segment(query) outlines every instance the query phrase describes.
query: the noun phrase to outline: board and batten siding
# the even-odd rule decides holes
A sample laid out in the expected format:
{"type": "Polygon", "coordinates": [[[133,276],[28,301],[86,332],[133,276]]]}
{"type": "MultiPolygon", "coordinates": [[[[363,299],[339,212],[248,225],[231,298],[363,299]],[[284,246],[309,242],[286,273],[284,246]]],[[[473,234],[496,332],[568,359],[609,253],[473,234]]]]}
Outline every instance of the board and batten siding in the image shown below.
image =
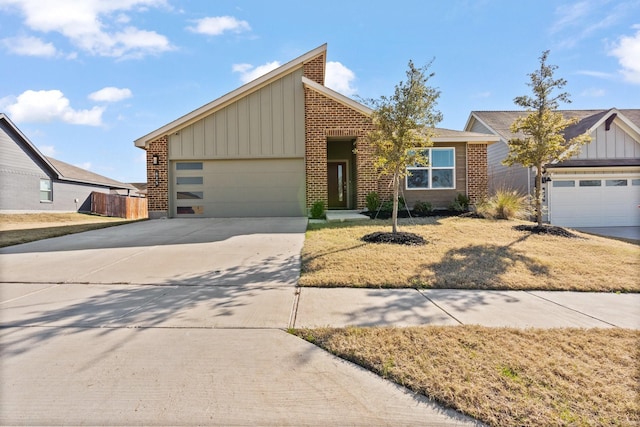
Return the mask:
{"type": "Polygon", "coordinates": [[[169,156],[171,160],[214,159],[304,158],[304,93],[301,81],[303,69],[298,69],[234,102],[169,136],[169,156]]]}
{"type": "Polygon", "coordinates": [[[640,158],[640,143],[632,138],[633,137],[618,125],[614,121],[611,125],[610,130],[606,132],[606,126],[603,122],[591,135],[593,137],[591,142],[581,147],[580,153],[572,157],[575,159],[611,159],[640,158]]]}

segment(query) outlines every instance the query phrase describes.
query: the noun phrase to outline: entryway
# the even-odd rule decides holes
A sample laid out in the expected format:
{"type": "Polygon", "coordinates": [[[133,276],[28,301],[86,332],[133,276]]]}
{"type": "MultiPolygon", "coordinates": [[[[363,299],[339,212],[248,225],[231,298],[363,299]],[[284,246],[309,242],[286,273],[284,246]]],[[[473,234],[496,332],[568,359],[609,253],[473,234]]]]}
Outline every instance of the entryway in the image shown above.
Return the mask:
{"type": "Polygon", "coordinates": [[[351,138],[347,139],[329,139],[327,142],[327,187],[328,209],[352,209],[355,205],[355,192],[353,184],[356,182],[355,169],[355,156],[352,151],[356,139],[351,138]]]}

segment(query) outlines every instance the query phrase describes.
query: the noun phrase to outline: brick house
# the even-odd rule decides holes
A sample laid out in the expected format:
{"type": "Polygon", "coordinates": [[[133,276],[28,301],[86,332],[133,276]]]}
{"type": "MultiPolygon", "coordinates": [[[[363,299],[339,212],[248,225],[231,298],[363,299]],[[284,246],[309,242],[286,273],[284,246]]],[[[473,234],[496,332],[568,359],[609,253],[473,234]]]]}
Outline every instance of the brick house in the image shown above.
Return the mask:
{"type": "MultiPolygon", "coordinates": [[[[309,207],[317,201],[323,201],[331,209],[364,209],[367,194],[375,190],[384,198],[391,194],[387,179],[378,175],[366,136],[373,127],[369,108],[324,86],[327,44],[325,44],[136,140],[134,145],[147,151],[147,168],[149,217],[306,216],[309,207]]],[[[416,201],[429,201],[436,207],[447,207],[459,193],[465,193],[474,203],[487,195],[487,146],[499,140],[494,135],[437,129],[433,147],[429,148],[430,166],[413,168],[404,184],[403,193],[410,207],[416,201]]]]}

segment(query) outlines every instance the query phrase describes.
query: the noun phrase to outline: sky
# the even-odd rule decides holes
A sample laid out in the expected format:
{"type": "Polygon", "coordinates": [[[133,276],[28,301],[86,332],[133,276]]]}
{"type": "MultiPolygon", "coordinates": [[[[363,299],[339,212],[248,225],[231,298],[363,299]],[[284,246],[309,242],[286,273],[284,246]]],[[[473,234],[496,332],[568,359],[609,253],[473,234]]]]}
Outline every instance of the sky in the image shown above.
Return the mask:
{"type": "Polygon", "coordinates": [[[427,82],[441,92],[437,107],[444,117],[439,127],[462,130],[472,110],[518,110],[512,99],[530,93],[528,74],[536,70],[542,51],[550,50],[548,63],[558,67],[553,77],[566,79],[572,103],[560,106],[566,109],[640,108],[640,0],[327,0],[320,2],[290,0],[0,0],[0,112],[4,112],[43,154],[123,182],[146,182],[145,151],[135,147],[133,141],[237,88],[243,84],[327,42],[327,86],[349,97],[368,99],[393,94],[394,86],[404,79],[409,59],[419,66],[433,61],[429,70],[436,74],[427,82]]]}

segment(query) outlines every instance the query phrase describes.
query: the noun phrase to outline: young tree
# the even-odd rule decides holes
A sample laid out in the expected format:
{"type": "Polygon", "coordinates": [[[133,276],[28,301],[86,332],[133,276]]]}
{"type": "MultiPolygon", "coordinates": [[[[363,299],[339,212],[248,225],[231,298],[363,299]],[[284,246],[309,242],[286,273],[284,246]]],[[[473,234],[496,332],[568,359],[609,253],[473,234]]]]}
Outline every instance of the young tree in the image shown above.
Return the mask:
{"type": "Polygon", "coordinates": [[[391,175],[391,183],[393,190],[392,233],[397,234],[398,199],[399,187],[403,179],[407,174],[407,167],[415,163],[427,164],[428,160],[424,157],[419,149],[432,145],[431,139],[435,125],[442,120],[442,114],[434,109],[441,91],[427,85],[428,81],[435,73],[426,74],[433,61],[424,66],[417,69],[409,60],[406,81],[402,81],[395,86],[394,94],[390,97],[383,96],[376,100],[372,99],[366,101],[373,109],[372,119],[376,129],[368,134],[368,138],[375,150],[376,164],[382,175],[391,175]]]}
{"type": "Polygon", "coordinates": [[[526,167],[535,167],[536,171],[535,186],[535,201],[536,219],[538,226],[542,227],[542,178],[544,166],[554,161],[563,161],[578,153],[582,145],[587,143],[592,139],[586,133],[566,141],[563,130],[579,121],[576,119],[565,119],[561,113],[556,111],[560,102],[571,103],[570,96],[566,91],[554,96],[554,90],[563,88],[566,84],[566,79],[554,79],[553,74],[558,67],[546,63],[549,54],[549,50],[543,52],[540,58],[540,68],[529,75],[531,81],[526,84],[532,88],[533,96],[519,96],[514,99],[514,103],[523,108],[530,114],[517,118],[510,127],[512,133],[520,136],[508,140],[509,153],[503,163],[508,166],[518,163],[526,167]]]}

